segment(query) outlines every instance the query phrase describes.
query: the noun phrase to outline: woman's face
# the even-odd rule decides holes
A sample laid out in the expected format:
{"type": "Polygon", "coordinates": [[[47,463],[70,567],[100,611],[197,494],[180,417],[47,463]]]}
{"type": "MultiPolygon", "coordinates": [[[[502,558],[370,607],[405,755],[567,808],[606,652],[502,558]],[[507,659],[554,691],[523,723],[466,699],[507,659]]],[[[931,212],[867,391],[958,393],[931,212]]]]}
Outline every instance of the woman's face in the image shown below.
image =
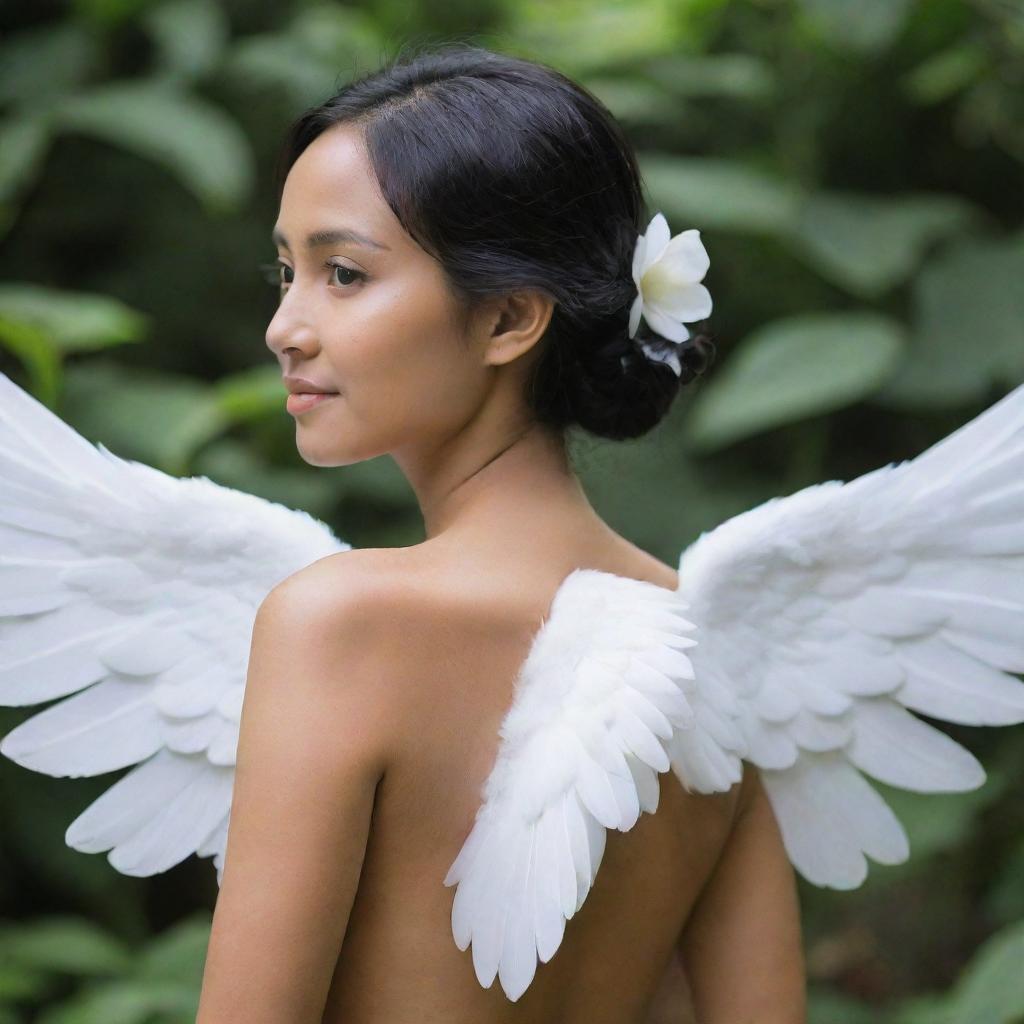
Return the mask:
{"type": "Polygon", "coordinates": [[[296,161],[286,179],[274,235],[282,268],[281,302],[266,331],[266,344],[276,355],[283,374],[301,378],[338,393],[304,410],[294,409],[297,448],[305,461],[316,466],[345,465],[399,449],[412,441],[430,444],[456,432],[486,395],[487,371],[484,348],[460,327],[455,304],[439,264],[406,233],[380,193],[358,132],[348,125],[331,127],[316,138],[296,161]],[[363,239],[341,236],[349,230],[363,239]]]}

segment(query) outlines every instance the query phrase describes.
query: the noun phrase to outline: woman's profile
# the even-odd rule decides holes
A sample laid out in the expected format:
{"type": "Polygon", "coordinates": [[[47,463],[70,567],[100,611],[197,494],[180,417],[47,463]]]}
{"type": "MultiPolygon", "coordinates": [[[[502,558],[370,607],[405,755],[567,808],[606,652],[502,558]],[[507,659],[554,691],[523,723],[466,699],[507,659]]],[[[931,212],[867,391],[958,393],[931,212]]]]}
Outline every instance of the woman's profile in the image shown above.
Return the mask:
{"type": "Polygon", "coordinates": [[[663,217],[647,218],[635,153],[612,116],[587,90],[542,63],[456,43],[393,60],[300,116],[285,141],[276,224],[280,302],[265,335],[288,390],[298,452],[311,467],[339,467],[390,454],[410,483],[423,517],[425,540],[405,548],[352,549],[308,517],[201,480],[178,481],[96,450],[6,381],[0,423],[0,465],[12,483],[11,548],[35,559],[90,556],[62,586],[89,606],[75,627],[51,575],[22,576],[25,649],[58,630],[82,636],[79,667],[26,668],[21,704],[83,691],[11,731],[0,749],[23,765],[54,774],[91,774],[140,763],[69,827],[67,841],[137,875],[164,870],[193,853],[215,857],[220,883],[196,1023],[643,1024],[672,965],[685,971],[693,1019],[703,1024],[805,1022],[805,976],[795,873],[835,889],[859,886],[869,857],[886,865],[909,855],[903,827],[864,776],[923,792],[974,789],[986,776],[970,752],[913,715],[992,725],[1024,721],[1024,688],[1006,673],[1024,670],[1020,477],[1024,469],[1024,388],[913,461],[771,501],[701,536],[672,568],[615,533],[591,506],[568,457],[571,431],[622,441],[650,432],[709,361],[711,343],[681,327],[707,317],[706,257],[695,230],[670,239],[663,217]],[[36,465],[11,454],[29,441],[40,448],[36,465]],[[639,280],[669,250],[673,265],[639,280]],[[116,744],[100,729],[118,720],[116,744]]]}

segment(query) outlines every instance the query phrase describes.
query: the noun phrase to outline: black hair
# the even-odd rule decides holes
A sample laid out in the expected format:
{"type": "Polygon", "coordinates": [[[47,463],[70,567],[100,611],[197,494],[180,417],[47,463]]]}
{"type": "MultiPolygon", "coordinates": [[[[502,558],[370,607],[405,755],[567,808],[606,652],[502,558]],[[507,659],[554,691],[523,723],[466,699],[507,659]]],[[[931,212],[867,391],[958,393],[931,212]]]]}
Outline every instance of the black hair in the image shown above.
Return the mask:
{"type": "Polygon", "coordinates": [[[638,343],[654,336],[643,319],[634,339],[628,336],[629,309],[637,293],[631,272],[636,238],[647,226],[636,155],[613,115],[590,91],[546,65],[465,42],[449,42],[396,56],[379,69],[345,84],[333,97],[301,114],[289,128],[277,168],[279,193],[292,164],[322,131],[342,123],[359,128],[381,191],[405,231],[440,262],[451,289],[465,311],[479,298],[521,289],[540,289],[554,300],[553,313],[527,384],[526,400],[538,421],[559,434],[576,425],[600,437],[626,440],[646,433],[665,416],[680,388],[705,370],[715,353],[709,336],[695,333],[677,350],[683,373],[645,355],[638,343]]]}

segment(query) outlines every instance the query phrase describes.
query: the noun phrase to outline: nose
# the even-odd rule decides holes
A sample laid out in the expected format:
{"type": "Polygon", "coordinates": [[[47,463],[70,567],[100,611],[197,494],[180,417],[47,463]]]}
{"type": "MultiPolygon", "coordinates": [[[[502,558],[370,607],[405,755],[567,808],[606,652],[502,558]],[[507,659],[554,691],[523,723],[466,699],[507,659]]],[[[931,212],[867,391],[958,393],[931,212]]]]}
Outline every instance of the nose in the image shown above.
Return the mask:
{"type": "Polygon", "coordinates": [[[277,309],[266,331],[265,339],[267,347],[281,360],[288,355],[308,358],[316,352],[318,345],[315,333],[298,311],[298,307],[292,307],[287,303],[287,293],[277,309]]]}

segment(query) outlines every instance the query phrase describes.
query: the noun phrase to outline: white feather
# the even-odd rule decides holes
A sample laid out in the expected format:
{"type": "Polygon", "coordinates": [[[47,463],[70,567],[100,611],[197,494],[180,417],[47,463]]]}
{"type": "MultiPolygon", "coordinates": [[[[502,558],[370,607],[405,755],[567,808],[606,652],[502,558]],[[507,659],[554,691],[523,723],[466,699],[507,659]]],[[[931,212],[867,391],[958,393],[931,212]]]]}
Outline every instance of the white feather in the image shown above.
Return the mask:
{"type": "MultiPolygon", "coordinates": [[[[680,594],[687,602],[701,642],[693,653],[698,705],[711,680],[736,694],[745,745],[738,754],[760,768],[792,862],[814,884],[839,888],[859,886],[866,874],[865,854],[889,864],[908,856],[905,836],[883,800],[860,773],[915,792],[961,791],[981,786],[986,774],[975,757],[947,734],[913,715],[914,710],[946,723],[1005,725],[1024,722],[1024,685],[1006,673],[1024,671],[1024,397],[1023,385],[913,461],[882,467],[847,484],[832,480],[765,503],[702,535],[680,558],[680,594]]],[[[673,769],[700,792],[723,788],[707,769],[710,738],[728,759],[736,752],[706,728],[673,740],[673,769]]]]}
{"type": "Polygon", "coordinates": [[[534,978],[538,962],[550,961],[563,939],[565,924],[582,905],[593,884],[603,855],[606,829],[630,830],[643,812],[654,813],[658,802],[658,775],[671,767],[664,743],[673,734],[672,723],[694,725],[686,693],[692,689],[693,670],[686,652],[694,641],[678,642],[692,626],[682,615],[685,605],[674,590],[592,569],[577,569],[562,581],[516,679],[512,703],[501,723],[499,753],[481,794],[482,800],[473,828],[445,878],[445,885],[457,885],[453,908],[453,935],[460,950],[472,943],[474,966],[480,983],[489,988],[496,975],[507,997],[516,1002],[534,978]]]}
{"type": "Polygon", "coordinates": [[[67,829],[66,842],[82,852],[107,852],[113,866],[126,874],[147,875],[166,870],[193,853],[214,858],[218,880],[222,877],[240,709],[254,617],[260,602],[278,582],[317,559],[348,547],[311,516],[199,478],[179,479],[92,445],[9,379],[0,374],[0,626],[0,704],[22,706],[65,698],[14,727],[0,742],[0,752],[26,768],[56,776],[91,776],[135,765],[78,816],[67,829]]]}
{"type": "MultiPolygon", "coordinates": [[[[923,793],[971,789],[985,781],[984,769],[970,752],[913,711],[950,723],[1002,725],[1024,722],[1024,686],[1006,673],[1024,671],[1024,395],[1023,386],[913,461],[881,468],[845,484],[833,480],[766,503],[703,535],[681,555],[678,590],[595,570],[578,568],[562,581],[521,665],[473,825],[443,880],[454,887],[451,934],[485,988],[497,978],[508,999],[517,1000],[555,953],[597,878],[609,828],[626,831],[659,804],[659,774],[671,769],[688,792],[720,793],[740,782],[744,760],[759,766],[791,863],[813,884],[843,889],[863,883],[869,858],[891,865],[909,856],[908,838],[895,815],[865,776],[923,793]]],[[[116,869],[139,876],[164,871],[192,853],[212,857],[221,881],[248,651],[256,607],[276,583],[316,559],[348,547],[311,517],[199,478],[179,480],[89,444],[36,401],[0,375],[0,704],[27,705],[65,698],[20,724],[0,742],[0,751],[26,767],[56,775],[87,775],[134,766],[70,823],[65,840],[83,852],[107,852],[116,869]]]]}

